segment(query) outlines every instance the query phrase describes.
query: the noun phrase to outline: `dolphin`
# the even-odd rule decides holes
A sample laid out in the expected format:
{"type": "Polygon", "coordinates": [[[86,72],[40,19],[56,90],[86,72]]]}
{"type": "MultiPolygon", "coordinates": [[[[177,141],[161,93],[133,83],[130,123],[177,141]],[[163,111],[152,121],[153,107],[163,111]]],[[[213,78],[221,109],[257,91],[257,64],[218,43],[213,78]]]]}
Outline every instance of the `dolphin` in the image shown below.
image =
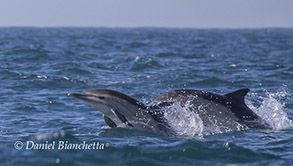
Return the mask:
{"type": "MultiPolygon", "coordinates": [[[[272,127],[255,113],[245,104],[244,99],[249,90],[250,89],[241,89],[224,95],[220,95],[200,90],[184,89],[179,89],[170,91],[159,96],[151,104],[146,105],[129,96],[117,91],[105,89],[93,89],[80,93],[68,93],[68,95],[84,101],[102,113],[106,124],[113,128],[115,127],[132,128],[142,130],[151,130],[164,133],[168,135],[176,135],[176,130],[173,129],[174,125],[166,116],[174,106],[176,104],[197,114],[201,120],[204,127],[207,129],[212,126],[217,126],[220,132],[224,132],[238,130],[242,130],[250,128],[255,128],[268,129],[272,127]]],[[[208,130],[207,130],[207,132],[213,132],[208,130]]]]}
{"type": "Polygon", "coordinates": [[[163,113],[157,109],[149,106],[145,106],[144,104],[133,98],[117,91],[105,89],[94,89],[83,92],[82,94],[78,93],[69,93],[66,95],[74,97],[83,101],[87,103],[102,113],[106,124],[113,128],[116,127],[129,128],[142,129],[146,129],[162,131],[168,132],[168,125],[164,121],[163,117],[163,113]]]}

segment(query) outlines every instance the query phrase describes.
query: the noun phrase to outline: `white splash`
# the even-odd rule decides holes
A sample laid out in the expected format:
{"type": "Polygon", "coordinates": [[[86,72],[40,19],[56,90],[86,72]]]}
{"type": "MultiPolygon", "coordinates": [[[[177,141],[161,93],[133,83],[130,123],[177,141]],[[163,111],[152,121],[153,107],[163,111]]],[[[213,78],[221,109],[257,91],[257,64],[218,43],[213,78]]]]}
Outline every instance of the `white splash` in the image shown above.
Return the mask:
{"type": "Polygon", "coordinates": [[[41,79],[46,79],[49,78],[45,75],[37,75],[36,78],[41,79]]]}
{"type": "MultiPolygon", "coordinates": [[[[233,131],[237,131],[246,130],[247,128],[236,122],[233,125],[232,119],[228,119],[226,123],[218,122],[214,116],[220,116],[216,115],[209,117],[210,116],[205,116],[201,109],[201,107],[197,108],[200,110],[194,110],[191,101],[183,102],[179,102],[179,101],[165,108],[164,112],[165,112],[164,116],[168,123],[171,129],[179,136],[186,137],[199,138],[203,138],[204,136],[233,131]]],[[[267,92],[265,96],[261,96],[255,93],[250,93],[246,100],[247,106],[253,110],[257,114],[265,120],[268,124],[272,126],[274,130],[279,130],[288,128],[293,127],[293,121],[289,119],[286,111],[285,103],[293,101],[293,95],[292,95],[284,90],[275,93],[267,92]]]]}
{"type": "Polygon", "coordinates": [[[172,123],[168,123],[172,129],[173,130],[180,136],[187,137],[202,137],[203,135],[203,123],[201,119],[197,113],[189,109],[190,108],[189,103],[187,103],[183,106],[182,107],[180,102],[175,103],[169,107],[167,109],[164,115],[168,122],[172,123]]]}
{"type": "Polygon", "coordinates": [[[37,134],[35,137],[35,139],[39,141],[51,139],[61,137],[63,137],[61,138],[65,137],[65,133],[62,129],[61,131],[55,132],[52,134],[37,134]]]}
{"type": "Polygon", "coordinates": [[[187,137],[192,137],[203,138],[204,136],[211,135],[228,132],[236,130],[237,131],[243,130],[245,128],[237,122],[233,121],[233,119],[228,119],[227,123],[222,124],[222,123],[217,121],[216,114],[213,116],[209,116],[204,113],[206,110],[200,107],[196,111],[189,100],[185,103],[181,102],[177,102],[166,108],[164,116],[168,123],[170,127],[178,136],[187,137]]]}
{"type": "Polygon", "coordinates": [[[249,107],[257,114],[261,117],[270,125],[276,130],[279,130],[288,128],[293,127],[293,121],[289,119],[287,113],[283,110],[285,110],[285,105],[284,101],[292,100],[292,95],[284,90],[279,91],[281,92],[271,93],[273,92],[267,92],[266,90],[266,96],[263,97],[256,94],[251,94],[251,98],[255,98],[259,101],[258,106],[253,105],[252,103],[253,102],[248,100],[247,103],[248,107],[249,107]]]}
{"type": "Polygon", "coordinates": [[[63,78],[66,80],[70,80],[70,78],[65,76],[63,78]]]}
{"type": "Polygon", "coordinates": [[[136,56],[134,61],[137,62],[141,59],[139,56],[136,56]]]}

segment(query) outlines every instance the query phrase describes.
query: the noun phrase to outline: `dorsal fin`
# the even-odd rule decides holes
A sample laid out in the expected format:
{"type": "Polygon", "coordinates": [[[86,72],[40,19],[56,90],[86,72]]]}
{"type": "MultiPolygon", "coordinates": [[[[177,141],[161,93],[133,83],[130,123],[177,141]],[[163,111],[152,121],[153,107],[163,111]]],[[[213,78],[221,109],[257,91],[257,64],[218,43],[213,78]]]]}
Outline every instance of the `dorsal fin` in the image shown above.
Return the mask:
{"type": "Polygon", "coordinates": [[[243,89],[242,89],[232,92],[233,93],[229,93],[225,95],[223,95],[231,99],[235,100],[239,102],[244,103],[244,98],[246,95],[250,90],[247,88],[243,89]]]}

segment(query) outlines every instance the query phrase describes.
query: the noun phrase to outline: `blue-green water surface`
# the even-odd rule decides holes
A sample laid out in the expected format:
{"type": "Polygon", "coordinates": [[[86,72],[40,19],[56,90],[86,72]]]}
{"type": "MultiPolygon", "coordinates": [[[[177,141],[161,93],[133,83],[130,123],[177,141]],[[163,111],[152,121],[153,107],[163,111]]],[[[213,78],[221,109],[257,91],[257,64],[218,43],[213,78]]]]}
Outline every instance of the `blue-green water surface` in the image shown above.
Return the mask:
{"type": "Polygon", "coordinates": [[[253,29],[249,30],[199,29],[131,28],[127,29],[111,28],[0,28],[0,165],[6,166],[51,165],[89,166],[94,165],[172,165],[177,166],[188,165],[256,165],[293,165],[293,126],[291,120],[293,116],[293,29],[253,29]],[[262,130],[256,129],[223,133],[200,137],[170,137],[149,132],[118,128],[112,129],[107,127],[100,112],[80,101],[67,96],[67,92],[79,92],[98,88],[112,89],[122,92],[147,104],[161,94],[170,90],[182,88],[198,89],[221,94],[228,93],[241,88],[251,88],[250,92],[246,98],[246,102],[250,108],[275,127],[271,130],[262,130]],[[101,144],[100,149],[58,149],[57,145],[60,141],[68,144],[97,143],[101,144]],[[36,145],[55,143],[55,149],[40,147],[31,148],[32,142],[36,145]],[[19,145],[17,141],[22,141],[23,147],[19,145]]]}

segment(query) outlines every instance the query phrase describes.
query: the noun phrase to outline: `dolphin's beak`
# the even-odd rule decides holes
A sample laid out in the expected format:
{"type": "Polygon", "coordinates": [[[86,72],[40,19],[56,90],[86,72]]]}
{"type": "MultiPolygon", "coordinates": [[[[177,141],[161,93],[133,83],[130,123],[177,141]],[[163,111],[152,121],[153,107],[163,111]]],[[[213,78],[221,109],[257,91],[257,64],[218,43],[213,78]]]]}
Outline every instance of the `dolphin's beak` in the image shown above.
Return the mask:
{"type": "Polygon", "coordinates": [[[83,100],[87,99],[88,95],[76,93],[68,93],[67,96],[71,96],[75,98],[77,98],[83,100]]]}

